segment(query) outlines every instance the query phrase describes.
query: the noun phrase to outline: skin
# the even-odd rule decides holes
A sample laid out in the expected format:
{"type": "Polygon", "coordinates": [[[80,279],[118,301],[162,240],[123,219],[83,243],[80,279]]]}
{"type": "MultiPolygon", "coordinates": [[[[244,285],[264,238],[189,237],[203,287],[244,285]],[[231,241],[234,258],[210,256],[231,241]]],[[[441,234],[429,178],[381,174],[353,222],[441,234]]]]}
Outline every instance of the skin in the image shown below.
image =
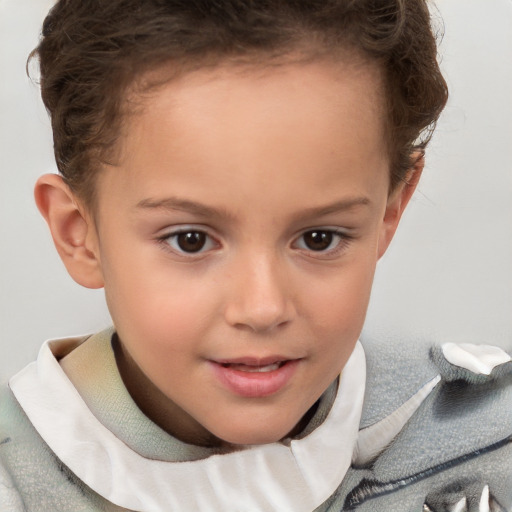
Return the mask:
{"type": "Polygon", "coordinates": [[[106,298],[119,338],[116,354],[123,380],[142,411],[168,432],[189,443],[227,447],[274,442],[301,430],[316,401],[342,370],[355,345],[363,325],[376,264],[388,246],[420,174],[422,160],[412,168],[407,183],[390,192],[380,72],[374,65],[350,61],[339,63],[291,63],[271,68],[221,66],[188,74],[145,96],[140,111],[125,121],[119,166],[103,168],[96,182],[97,203],[93,212],[78,200],[57,175],[42,176],[36,187],[36,200],[51,229],[58,250],[72,277],[83,286],[105,288],[106,298]],[[293,374],[283,387],[267,396],[241,396],[226,387],[212,369],[212,362],[250,357],[256,360],[270,356],[296,361],[293,374]],[[205,245],[197,252],[184,252],[176,231],[205,234],[205,245]],[[326,247],[311,249],[311,231],[320,231],[329,242],[326,247]]]}

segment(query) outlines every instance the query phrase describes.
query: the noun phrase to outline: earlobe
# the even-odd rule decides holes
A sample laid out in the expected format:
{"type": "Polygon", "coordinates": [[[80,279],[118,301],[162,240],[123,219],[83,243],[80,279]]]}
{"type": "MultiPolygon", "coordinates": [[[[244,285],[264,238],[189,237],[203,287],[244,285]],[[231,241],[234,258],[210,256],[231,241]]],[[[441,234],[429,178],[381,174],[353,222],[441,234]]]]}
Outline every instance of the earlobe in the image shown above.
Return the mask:
{"type": "Polygon", "coordinates": [[[53,174],[47,174],[39,178],[36,184],[34,192],[37,207],[49,226],[55,246],[71,277],[79,284],[88,288],[101,288],[103,284],[96,233],[92,220],[86,216],[74,194],[60,176],[53,174]]]}
{"type": "Polygon", "coordinates": [[[418,185],[424,166],[424,157],[423,153],[417,153],[412,156],[413,165],[406,175],[403,181],[393,192],[389,197],[388,200],[379,238],[378,255],[379,259],[383,255],[389,246],[398,226],[399,222],[404,211],[418,185]]]}

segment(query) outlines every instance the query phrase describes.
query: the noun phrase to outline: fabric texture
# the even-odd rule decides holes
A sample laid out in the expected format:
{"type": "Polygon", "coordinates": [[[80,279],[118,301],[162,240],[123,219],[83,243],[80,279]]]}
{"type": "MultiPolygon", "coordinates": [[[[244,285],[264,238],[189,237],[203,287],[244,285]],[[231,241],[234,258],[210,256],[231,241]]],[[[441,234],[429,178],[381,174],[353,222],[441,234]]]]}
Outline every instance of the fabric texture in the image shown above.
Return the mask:
{"type": "MultiPolygon", "coordinates": [[[[512,511],[512,366],[509,362],[498,365],[489,379],[446,379],[448,361],[442,360],[443,372],[438,368],[440,351],[427,342],[396,341],[384,344],[376,340],[365,340],[363,344],[366,357],[366,383],[357,447],[355,438],[347,449],[354,454],[353,464],[343,474],[326,500],[311,509],[317,512],[340,512],[344,510],[409,512],[512,511]]],[[[140,510],[146,512],[185,510],[170,496],[166,509],[151,501],[153,495],[161,494],[161,489],[148,487],[141,507],[123,508],[102,497],[63,462],[42,438],[9,388],[0,394],[0,511],[7,512],[111,511],[140,510]]],[[[226,460],[234,454],[225,455],[210,449],[189,445],[171,437],[143,415],[129,396],[119,375],[109,340],[113,334],[111,329],[80,344],[75,339],[54,342],[53,350],[57,358],[70,354],[61,360],[62,373],[77,398],[124,448],[158,464],[178,466],[186,471],[187,463],[209,464],[216,469],[218,460],[226,460]]],[[[297,477],[290,458],[276,456],[271,444],[257,452],[263,454],[251,460],[251,476],[227,482],[222,471],[210,474],[207,491],[204,484],[189,487],[187,492],[204,496],[222,494],[224,499],[199,501],[201,511],[294,512],[294,500],[283,496],[283,507],[271,498],[281,492],[302,497],[307,476],[297,477]],[[237,496],[250,495],[251,480],[261,478],[270,500],[225,507],[227,503],[239,503],[237,496]],[[229,502],[229,492],[237,499],[229,502]]],[[[354,414],[354,408],[342,409],[339,405],[339,393],[354,393],[354,388],[332,385],[324,395],[313,419],[299,438],[279,445],[284,451],[296,442],[296,460],[309,460],[308,446],[314,446],[324,463],[319,472],[312,457],[311,468],[303,465],[303,471],[315,473],[313,495],[319,491],[338,469],[328,442],[333,421],[343,423],[339,410],[354,414]],[[315,433],[322,443],[314,445],[315,433]]],[[[94,475],[102,461],[93,458],[86,470],[94,475]]],[[[114,466],[116,471],[137,473],[137,466],[129,468],[114,466]]],[[[54,407],[54,415],[68,414],[66,408],[54,407]]],[[[39,379],[50,369],[39,364],[39,379]]],[[[354,365],[351,380],[357,380],[358,365],[354,365]]],[[[98,446],[84,445],[85,452],[98,450],[98,446]]],[[[56,426],[53,438],[64,435],[56,426]]],[[[191,471],[188,481],[200,482],[191,471]]],[[[334,445],[343,444],[344,439],[338,439],[334,445]]],[[[10,385],[16,390],[16,378],[10,385]]],[[[340,466],[344,451],[340,450],[340,466]]]]}
{"type": "MultiPolygon", "coordinates": [[[[322,398],[313,420],[325,414],[325,409],[330,407],[326,419],[307,436],[278,443],[245,448],[235,452],[220,455],[207,452],[204,458],[188,461],[165,461],[142,456],[132,448],[144,441],[146,431],[155,433],[156,442],[149,437],[150,450],[156,451],[159,442],[168,442],[184,454],[183,443],[160,431],[143,415],[130,426],[140,432],[131,436],[132,447],[127,445],[126,424],[111,424],[112,431],[106,428],[90,410],[101,403],[103,414],[110,414],[122,418],[125,412],[136,407],[122,386],[115,364],[111,362],[110,333],[102,333],[80,344],[81,340],[59,340],[43,346],[37,361],[11,379],[10,386],[23,411],[47,447],[65,469],[80,481],[86,500],[98,500],[87,493],[88,488],[108,502],[124,508],[143,512],[203,510],[207,511],[236,510],[279,510],[283,512],[309,512],[326,501],[334,491],[348,469],[356,440],[362,405],[365,378],[363,348],[358,344],[339,379],[337,394],[331,388],[322,398]],[[76,368],[75,384],[81,389],[82,397],[68,379],[57,360],[70,353],[62,359],[62,365],[71,374],[76,368]],[[79,377],[81,363],[85,362],[91,373],[87,382],[79,377]],[[104,376],[104,371],[118,375],[104,376]],[[104,388],[104,382],[108,382],[113,386],[104,388]],[[329,404],[331,395],[335,395],[334,401],[329,404]]],[[[34,499],[29,493],[24,499],[34,499]]],[[[52,493],[51,484],[46,492],[52,493]]]]}

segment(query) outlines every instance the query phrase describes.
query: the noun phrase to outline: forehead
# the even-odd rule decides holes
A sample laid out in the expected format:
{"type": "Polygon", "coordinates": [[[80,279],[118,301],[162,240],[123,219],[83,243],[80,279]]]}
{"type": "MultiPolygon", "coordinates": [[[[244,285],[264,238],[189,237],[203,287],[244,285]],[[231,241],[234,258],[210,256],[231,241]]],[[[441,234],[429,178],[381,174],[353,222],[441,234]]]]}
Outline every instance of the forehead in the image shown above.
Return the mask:
{"type": "Polygon", "coordinates": [[[218,121],[236,111],[250,113],[251,108],[264,116],[287,115],[286,108],[313,121],[312,114],[318,114],[322,108],[325,114],[332,112],[343,102],[347,104],[357,99],[354,110],[359,109],[358,114],[369,114],[383,121],[385,117],[384,94],[382,71],[378,64],[345,51],[343,58],[319,57],[317,61],[307,57],[264,63],[245,61],[239,63],[221,62],[214,65],[182,72],[163,67],[140,77],[135,86],[128,94],[128,102],[136,106],[133,116],[127,116],[124,133],[136,135],[137,128],[145,119],[160,114],[166,117],[171,111],[176,121],[184,126],[194,122],[199,116],[204,119],[213,117],[218,121]],[[264,102],[266,109],[261,111],[260,107],[264,102]],[[363,102],[361,92],[366,97],[363,102]]]}
{"type": "Polygon", "coordinates": [[[185,74],[139,97],[137,112],[126,118],[121,139],[120,163],[117,173],[102,173],[98,184],[115,178],[113,174],[122,174],[118,186],[125,189],[125,197],[133,196],[133,201],[154,197],[160,193],[162,184],[172,183],[176,188],[181,182],[208,190],[211,180],[229,182],[230,187],[239,186],[239,194],[254,192],[254,182],[266,182],[265,194],[284,195],[291,179],[309,183],[315,190],[322,190],[343,169],[358,172],[363,163],[387,161],[384,127],[385,123],[383,90],[380,69],[375,65],[353,60],[345,62],[323,60],[316,62],[283,64],[269,67],[222,65],[185,74]]]}

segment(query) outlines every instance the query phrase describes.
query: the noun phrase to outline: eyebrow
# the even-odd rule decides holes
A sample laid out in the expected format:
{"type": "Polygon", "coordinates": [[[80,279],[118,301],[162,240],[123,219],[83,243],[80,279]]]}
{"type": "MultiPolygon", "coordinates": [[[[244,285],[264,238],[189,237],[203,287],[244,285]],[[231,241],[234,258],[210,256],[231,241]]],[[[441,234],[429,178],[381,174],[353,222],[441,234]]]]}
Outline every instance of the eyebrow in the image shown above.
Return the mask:
{"type": "Polygon", "coordinates": [[[202,217],[215,218],[229,218],[234,217],[226,210],[212,207],[192,201],[175,197],[167,197],[169,198],[157,199],[148,198],[140,201],[136,204],[136,209],[147,210],[181,211],[194,214],[202,217]]]}
{"type": "MultiPolygon", "coordinates": [[[[235,218],[232,214],[226,210],[213,207],[192,201],[175,197],[170,197],[161,199],[148,198],[140,201],[136,204],[136,209],[147,210],[181,211],[207,218],[235,218]]],[[[358,197],[348,198],[318,207],[307,208],[300,211],[297,217],[301,218],[320,217],[353,209],[362,206],[367,206],[372,202],[366,197],[362,196],[358,197]]]]}
{"type": "Polygon", "coordinates": [[[347,198],[324,206],[305,209],[300,212],[300,217],[320,217],[335,213],[338,213],[344,211],[351,210],[360,206],[368,206],[371,202],[369,198],[362,196],[359,197],[347,198]]]}

